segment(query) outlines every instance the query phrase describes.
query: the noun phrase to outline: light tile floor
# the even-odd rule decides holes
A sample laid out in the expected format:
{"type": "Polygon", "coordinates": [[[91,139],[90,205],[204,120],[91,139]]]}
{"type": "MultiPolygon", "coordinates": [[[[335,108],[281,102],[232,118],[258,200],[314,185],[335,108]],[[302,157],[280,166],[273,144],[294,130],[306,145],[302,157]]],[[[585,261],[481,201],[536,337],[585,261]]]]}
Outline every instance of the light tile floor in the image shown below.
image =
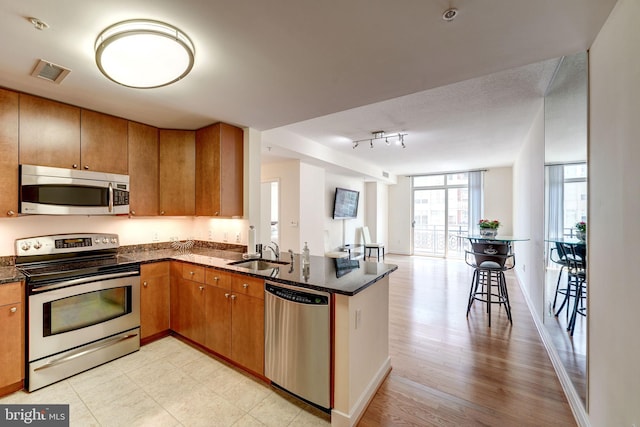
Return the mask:
{"type": "Polygon", "coordinates": [[[285,394],[199,351],[172,337],[166,337],[143,347],[137,352],[31,393],[20,391],[0,399],[0,404],[70,404],[70,426],[232,426],[236,427],[253,426],[330,426],[330,419],[328,415],[285,394]]]}

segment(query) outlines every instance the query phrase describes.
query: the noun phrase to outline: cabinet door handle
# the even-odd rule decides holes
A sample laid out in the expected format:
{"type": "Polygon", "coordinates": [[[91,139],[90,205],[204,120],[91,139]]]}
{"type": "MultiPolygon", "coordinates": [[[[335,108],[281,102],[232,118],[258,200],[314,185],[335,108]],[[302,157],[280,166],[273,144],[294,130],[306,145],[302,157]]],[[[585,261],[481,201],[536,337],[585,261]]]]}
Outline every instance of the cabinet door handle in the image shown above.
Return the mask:
{"type": "Polygon", "coordinates": [[[165,215],[165,211],[163,210],[161,210],[160,213],[161,215],[165,215]]]}
{"type": "Polygon", "coordinates": [[[12,210],[9,210],[7,213],[8,216],[14,216],[15,214],[16,213],[12,210]]]}
{"type": "Polygon", "coordinates": [[[17,307],[11,307],[10,310],[11,313],[16,313],[17,311],[17,307]]]}
{"type": "Polygon", "coordinates": [[[72,167],[72,168],[77,169],[78,167],[78,165],[77,164],[73,164],[72,167]]]}
{"type": "Polygon", "coordinates": [[[146,288],[148,285],[147,281],[144,281],[143,284],[144,287],[146,288]]]}
{"type": "Polygon", "coordinates": [[[245,283],[242,285],[244,289],[247,289],[249,286],[249,284],[245,283]]]}
{"type": "Polygon", "coordinates": [[[192,277],[195,273],[194,271],[190,271],[189,273],[192,277]]]}
{"type": "Polygon", "coordinates": [[[131,215],[135,216],[136,215],[135,210],[131,210],[130,213],[131,215]]]}
{"type": "Polygon", "coordinates": [[[227,298],[228,299],[230,295],[229,293],[225,293],[224,295],[226,299],[227,298]]]}
{"type": "Polygon", "coordinates": [[[238,297],[235,295],[231,295],[231,299],[234,300],[238,297]]]}
{"type": "Polygon", "coordinates": [[[214,277],[213,280],[217,282],[219,281],[219,277],[214,277]]]}
{"type": "Polygon", "coordinates": [[[85,170],[89,170],[89,166],[87,165],[85,165],[84,168],[85,170]]]}
{"type": "Polygon", "coordinates": [[[204,289],[204,286],[199,286],[199,290],[202,291],[204,291],[205,287],[204,289]]]}

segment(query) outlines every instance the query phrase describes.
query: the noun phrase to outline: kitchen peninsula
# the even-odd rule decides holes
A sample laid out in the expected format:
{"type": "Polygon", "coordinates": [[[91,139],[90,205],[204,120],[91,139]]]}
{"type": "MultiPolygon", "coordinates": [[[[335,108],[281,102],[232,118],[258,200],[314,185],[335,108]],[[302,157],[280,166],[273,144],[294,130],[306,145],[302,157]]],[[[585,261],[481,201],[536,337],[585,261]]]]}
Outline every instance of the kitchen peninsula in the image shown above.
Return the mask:
{"type": "MultiPolygon", "coordinates": [[[[396,265],[312,256],[309,265],[302,266],[300,255],[293,255],[293,263],[289,253],[281,253],[281,264],[261,270],[253,270],[231,264],[242,260],[242,254],[238,252],[198,247],[188,254],[182,254],[172,249],[123,251],[118,257],[120,263],[141,263],[141,322],[143,343],[171,332],[199,348],[222,358],[266,381],[264,371],[264,281],[330,293],[331,309],[332,376],[331,423],[335,426],[350,426],[355,424],[391,368],[388,347],[388,312],[389,274],[398,269],[396,265]],[[206,317],[212,313],[217,316],[225,310],[239,311],[237,307],[248,307],[251,313],[224,320],[206,317]],[[227,323],[234,323],[225,335],[231,350],[222,346],[216,336],[227,323]],[[164,319],[164,323],[153,320],[152,324],[161,326],[150,331],[145,316],[150,312],[164,319]],[[159,289],[165,296],[158,298],[147,297],[159,289]],[[234,302],[232,309],[228,303],[231,297],[234,302]],[[234,336],[242,337],[238,342],[234,336]]],[[[18,282],[24,279],[11,267],[3,267],[0,283],[18,282]]]]}
{"type": "MultiPolygon", "coordinates": [[[[240,302],[244,292],[247,297],[264,299],[264,281],[278,283],[327,292],[331,295],[332,317],[332,390],[331,421],[333,426],[350,426],[355,425],[371,399],[391,369],[388,347],[389,275],[398,268],[394,265],[379,263],[311,256],[309,266],[302,266],[300,254],[294,255],[292,263],[289,253],[281,253],[280,260],[287,263],[262,270],[252,270],[230,264],[242,260],[242,255],[236,252],[197,248],[192,253],[180,255],[173,251],[153,251],[130,253],[122,256],[141,263],[144,271],[145,264],[171,260],[171,298],[172,312],[171,329],[181,335],[181,325],[175,323],[177,315],[174,310],[186,298],[179,298],[176,302],[177,285],[184,286],[193,285],[196,290],[204,286],[223,287],[233,294],[238,293],[236,302],[240,302]],[[225,279],[225,274],[230,274],[230,280],[225,279]]],[[[256,375],[263,378],[264,349],[257,353],[254,348],[251,355],[260,354],[259,363],[242,353],[226,358],[240,364],[256,375]]],[[[204,348],[213,349],[215,353],[225,355],[224,350],[217,350],[215,340],[208,340],[208,334],[196,332],[188,339],[193,342],[203,339],[208,343],[204,348]]],[[[263,310],[253,321],[260,324],[257,341],[264,340],[263,310]]],[[[243,335],[257,332],[253,331],[243,331],[243,335]]],[[[187,327],[187,336],[191,333],[187,327]]],[[[184,305],[180,310],[185,311],[184,305]]]]}

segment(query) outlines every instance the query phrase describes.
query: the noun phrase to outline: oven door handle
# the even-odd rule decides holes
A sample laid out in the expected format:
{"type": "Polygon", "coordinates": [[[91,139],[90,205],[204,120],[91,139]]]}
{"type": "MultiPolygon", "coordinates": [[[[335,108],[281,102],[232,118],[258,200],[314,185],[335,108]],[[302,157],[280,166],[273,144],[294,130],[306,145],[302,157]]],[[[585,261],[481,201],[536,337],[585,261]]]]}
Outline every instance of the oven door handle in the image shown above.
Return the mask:
{"type": "Polygon", "coordinates": [[[103,341],[92,347],[78,350],[78,351],[70,353],[64,356],[57,359],[53,359],[47,362],[46,364],[34,369],[34,372],[42,370],[53,367],[59,364],[67,362],[94,352],[119,343],[126,340],[137,337],[139,335],[136,333],[126,335],[114,337],[106,341],[103,341]]]}
{"type": "Polygon", "coordinates": [[[34,294],[80,284],[94,282],[104,280],[113,279],[132,276],[138,276],[140,275],[139,271],[131,271],[129,272],[124,272],[108,274],[97,276],[84,277],[82,278],[67,280],[57,283],[49,285],[45,285],[40,287],[34,287],[30,289],[30,294],[34,294]]]}

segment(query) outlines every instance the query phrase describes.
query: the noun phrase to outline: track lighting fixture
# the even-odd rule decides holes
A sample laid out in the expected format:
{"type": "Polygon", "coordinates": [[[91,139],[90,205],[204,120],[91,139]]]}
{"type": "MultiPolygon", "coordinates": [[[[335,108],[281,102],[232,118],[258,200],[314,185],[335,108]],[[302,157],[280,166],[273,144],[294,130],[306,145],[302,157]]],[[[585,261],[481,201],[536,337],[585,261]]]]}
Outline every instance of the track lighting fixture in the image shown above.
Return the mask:
{"type": "Polygon", "coordinates": [[[352,141],[352,148],[355,149],[358,147],[361,142],[369,142],[369,148],[374,149],[374,143],[379,140],[384,140],[385,144],[389,147],[394,140],[395,143],[403,148],[406,148],[404,138],[408,133],[401,133],[387,134],[383,131],[374,131],[371,138],[364,139],[352,141]]]}

